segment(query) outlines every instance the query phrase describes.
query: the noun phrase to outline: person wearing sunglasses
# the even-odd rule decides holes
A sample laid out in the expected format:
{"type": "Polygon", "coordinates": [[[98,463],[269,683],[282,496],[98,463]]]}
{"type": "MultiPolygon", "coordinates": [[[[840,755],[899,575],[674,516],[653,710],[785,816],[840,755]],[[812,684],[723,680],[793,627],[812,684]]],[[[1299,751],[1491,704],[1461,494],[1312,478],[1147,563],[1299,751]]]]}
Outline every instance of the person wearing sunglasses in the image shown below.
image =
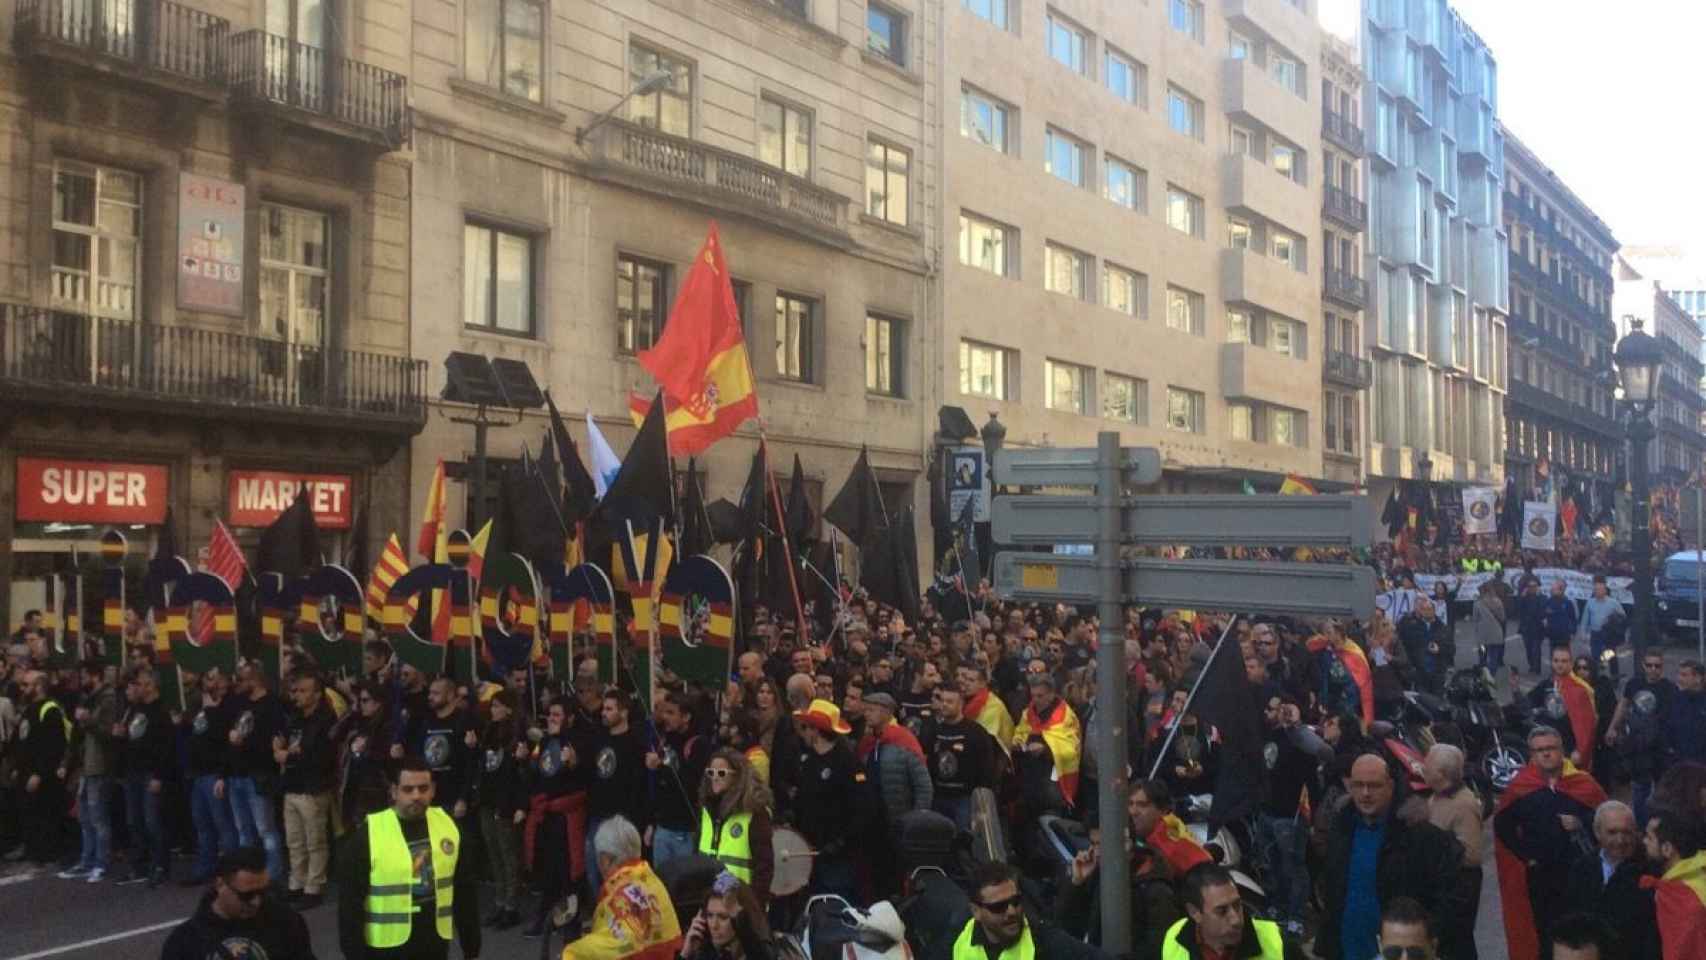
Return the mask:
{"type": "Polygon", "coordinates": [[[1648,649],[1641,658],[1638,673],[1627,681],[1603,739],[1606,747],[1617,748],[1631,782],[1631,802],[1638,822],[1644,822],[1656,780],[1664,769],[1664,741],[1663,721],[1678,690],[1677,685],[1665,676],[1665,656],[1661,649],[1648,649]]]}
{"type": "Polygon", "coordinates": [[[1057,926],[1030,922],[1018,886],[1018,873],[1010,864],[996,861],[982,864],[973,871],[969,886],[972,918],[962,928],[951,949],[950,960],[1105,960],[1109,956],[1091,945],[1076,940],[1057,926]]]}
{"type": "Polygon", "coordinates": [[[211,888],[204,894],[194,913],[170,933],[160,954],[162,960],[204,960],[209,957],[264,957],[270,960],[314,960],[310,931],[300,914],[269,894],[270,879],[264,849],[247,845],[224,853],[217,862],[211,888]]]}
{"type": "Polygon", "coordinates": [[[1431,919],[1420,903],[1410,897],[1399,897],[1393,899],[1382,912],[1378,942],[1379,950],[1376,960],[1435,960],[1439,957],[1437,937],[1433,933],[1431,919]]]}
{"type": "Polygon", "coordinates": [[[700,812],[696,844],[697,852],[721,861],[728,872],[749,888],[760,904],[767,904],[774,874],[773,827],[769,812],[773,802],[770,791],[741,751],[725,748],[713,753],[705,768],[699,787],[700,812]]]}

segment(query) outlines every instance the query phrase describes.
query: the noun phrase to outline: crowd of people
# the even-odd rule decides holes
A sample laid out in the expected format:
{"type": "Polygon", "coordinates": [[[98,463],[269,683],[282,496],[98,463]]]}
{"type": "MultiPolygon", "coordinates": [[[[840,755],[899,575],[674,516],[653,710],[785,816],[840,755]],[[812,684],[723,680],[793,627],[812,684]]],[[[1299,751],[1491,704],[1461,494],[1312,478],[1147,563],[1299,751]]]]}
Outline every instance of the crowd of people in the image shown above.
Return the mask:
{"type": "Polygon", "coordinates": [[[399,663],[383,639],[367,641],[360,676],[327,677],[302,650],[287,650],[276,673],[257,660],[183,679],[183,702],[163,702],[160,668],[140,648],[121,671],[98,660],[58,669],[14,644],[0,668],[0,845],[69,882],[206,887],[200,910],[167,943],[167,960],[189,959],[240,930],[278,959],[314,955],[301,916],[335,895],[339,948],[346,957],[444,957],[455,940],[467,958],[480,955],[483,927],[548,935],[553,907],[575,896],[585,909],[566,958],[764,958],[778,951],[770,930],[796,927],[807,895],[897,904],[915,951],[941,959],[1102,957],[1098,878],[1106,856],[1130,859],[1131,957],[1318,957],[1322,960],[1474,960],[1484,862],[1497,862],[1509,955],[1519,960],[1706,957],[1706,666],[1685,661],[1671,683],[1662,651],[1646,650],[1637,676],[1614,691],[1593,657],[1571,655],[1580,628],[1542,630],[1548,674],[1508,694],[1534,706],[1525,765],[1496,801],[1477,792],[1471,756],[1442,732],[1408,758],[1391,723],[1407,691],[1444,689],[1461,641],[1490,648],[1524,632],[1530,605],[1492,590],[1474,605],[1467,635],[1424,597],[1399,619],[1351,623],[1130,609],[1122,625],[1127,675],[1097,676],[1100,623],[1075,609],[1005,602],[984,591],[953,621],[928,603],[914,620],[855,595],[830,638],[801,637],[792,617],[755,610],[725,687],[699,688],[661,671],[654,693],[605,682],[592,655],[563,678],[529,666],[464,684],[399,663]],[[1254,754],[1198,714],[1191,692],[1219,655],[1236,656],[1263,723],[1254,754]],[[1230,780],[1258,783],[1252,807],[1192,832],[1192,798],[1223,791],[1230,780]],[[1124,823],[1098,822],[1096,785],[1107,776],[1128,782],[1124,823]],[[1083,825],[1086,845],[1068,860],[1053,853],[1042,826],[1056,819],[1083,825]],[[708,859],[720,872],[708,891],[684,899],[667,880],[708,859]],[[951,824],[955,857],[921,854],[913,832],[929,823],[951,824]],[[1099,717],[1096,690],[1105,681],[1127,685],[1129,717],[1099,717]],[[1127,756],[1110,758],[1095,748],[1109,722],[1127,730],[1127,756]],[[1251,852],[1240,865],[1202,838],[1222,830],[1251,852]],[[806,844],[810,875],[795,884],[783,846],[806,844]],[[1677,888],[1702,891],[1692,913],[1663,909],[1677,888]],[[1572,710],[1585,684],[1595,713],[1585,728],[1572,710]]]}

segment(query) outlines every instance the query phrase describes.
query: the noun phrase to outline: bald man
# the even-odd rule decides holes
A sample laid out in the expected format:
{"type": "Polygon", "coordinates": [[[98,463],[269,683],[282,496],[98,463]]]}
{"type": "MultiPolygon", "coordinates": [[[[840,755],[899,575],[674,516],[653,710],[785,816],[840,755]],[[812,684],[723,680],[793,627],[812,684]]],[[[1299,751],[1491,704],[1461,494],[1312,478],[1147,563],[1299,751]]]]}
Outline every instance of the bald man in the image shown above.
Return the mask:
{"type": "Polygon", "coordinates": [[[49,694],[47,675],[38,669],[21,674],[17,766],[17,777],[22,790],[20,798],[20,819],[27,858],[38,865],[56,862],[59,854],[60,826],[65,808],[64,783],[70,725],[66,712],[49,694]]]}

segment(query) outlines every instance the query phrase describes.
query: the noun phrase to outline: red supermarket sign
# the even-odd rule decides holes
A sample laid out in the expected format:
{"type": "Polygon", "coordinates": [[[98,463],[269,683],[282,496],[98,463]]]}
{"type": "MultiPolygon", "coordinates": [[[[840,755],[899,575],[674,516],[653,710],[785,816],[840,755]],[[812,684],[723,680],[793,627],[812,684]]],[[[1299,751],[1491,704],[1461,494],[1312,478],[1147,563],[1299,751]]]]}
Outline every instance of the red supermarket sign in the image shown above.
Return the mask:
{"type": "Polygon", "coordinates": [[[306,486],[309,506],[318,527],[328,529],[348,529],[351,525],[353,479],[347,475],[308,475],[277,471],[249,471],[237,470],[228,474],[228,523],[235,527],[263,527],[269,525],[294,502],[301,490],[306,486]]]}
{"type": "Polygon", "coordinates": [[[75,522],[157,524],[164,520],[168,502],[168,467],[159,465],[19,457],[17,464],[17,493],[16,520],[28,522],[75,522]]]}

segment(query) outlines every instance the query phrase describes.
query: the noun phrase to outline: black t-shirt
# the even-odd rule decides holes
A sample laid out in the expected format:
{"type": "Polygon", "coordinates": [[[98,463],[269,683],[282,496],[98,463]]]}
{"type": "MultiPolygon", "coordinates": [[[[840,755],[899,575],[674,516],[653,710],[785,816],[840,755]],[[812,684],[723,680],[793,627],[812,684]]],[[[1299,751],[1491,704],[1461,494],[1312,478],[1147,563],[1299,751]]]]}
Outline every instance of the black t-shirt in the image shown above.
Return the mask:
{"type": "Polygon", "coordinates": [[[934,716],[933,689],[920,692],[907,692],[900,697],[897,719],[904,726],[917,738],[922,738],[930,725],[934,716]]]}
{"type": "Polygon", "coordinates": [[[229,755],[231,751],[228,736],[235,714],[233,708],[236,700],[227,695],[218,705],[209,705],[204,701],[198,708],[184,717],[183,726],[188,739],[187,750],[189,776],[196,777],[207,775],[222,776],[227,772],[229,755]]]}
{"type": "Polygon", "coordinates": [[[619,734],[605,732],[592,743],[592,753],[581,755],[581,763],[588,766],[591,777],[588,798],[588,817],[605,818],[622,814],[642,830],[650,820],[649,813],[651,806],[648,772],[645,766],[646,740],[639,730],[631,726],[626,732],[619,734]]]}
{"type": "Polygon", "coordinates": [[[283,729],[283,712],[279,700],[269,693],[254,701],[234,694],[230,699],[232,712],[231,730],[239,735],[240,742],[229,749],[228,758],[232,776],[255,777],[277,775],[277,765],[272,754],[272,738],[283,729]]]}
{"type": "Polygon", "coordinates": [[[978,787],[992,785],[996,778],[993,737],[975,721],[963,719],[956,723],[933,723],[927,731],[925,740],[922,744],[936,795],[951,798],[965,797],[978,787]]]}
{"type": "Polygon", "coordinates": [[[170,716],[163,702],[157,699],[149,704],[135,703],[129,704],[121,720],[124,730],[121,741],[124,772],[128,776],[168,780],[175,765],[175,735],[170,716]]]}
{"type": "Polygon", "coordinates": [[[405,743],[422,757],[431,771],[435,786],[435,802],[449,811],[458,800],[471,800],[473,754],[466,742],[466,734],[472,729],[466,714],[460,710],[453,710],[447,718],[429,712],[411,718],[405,743]]]}

